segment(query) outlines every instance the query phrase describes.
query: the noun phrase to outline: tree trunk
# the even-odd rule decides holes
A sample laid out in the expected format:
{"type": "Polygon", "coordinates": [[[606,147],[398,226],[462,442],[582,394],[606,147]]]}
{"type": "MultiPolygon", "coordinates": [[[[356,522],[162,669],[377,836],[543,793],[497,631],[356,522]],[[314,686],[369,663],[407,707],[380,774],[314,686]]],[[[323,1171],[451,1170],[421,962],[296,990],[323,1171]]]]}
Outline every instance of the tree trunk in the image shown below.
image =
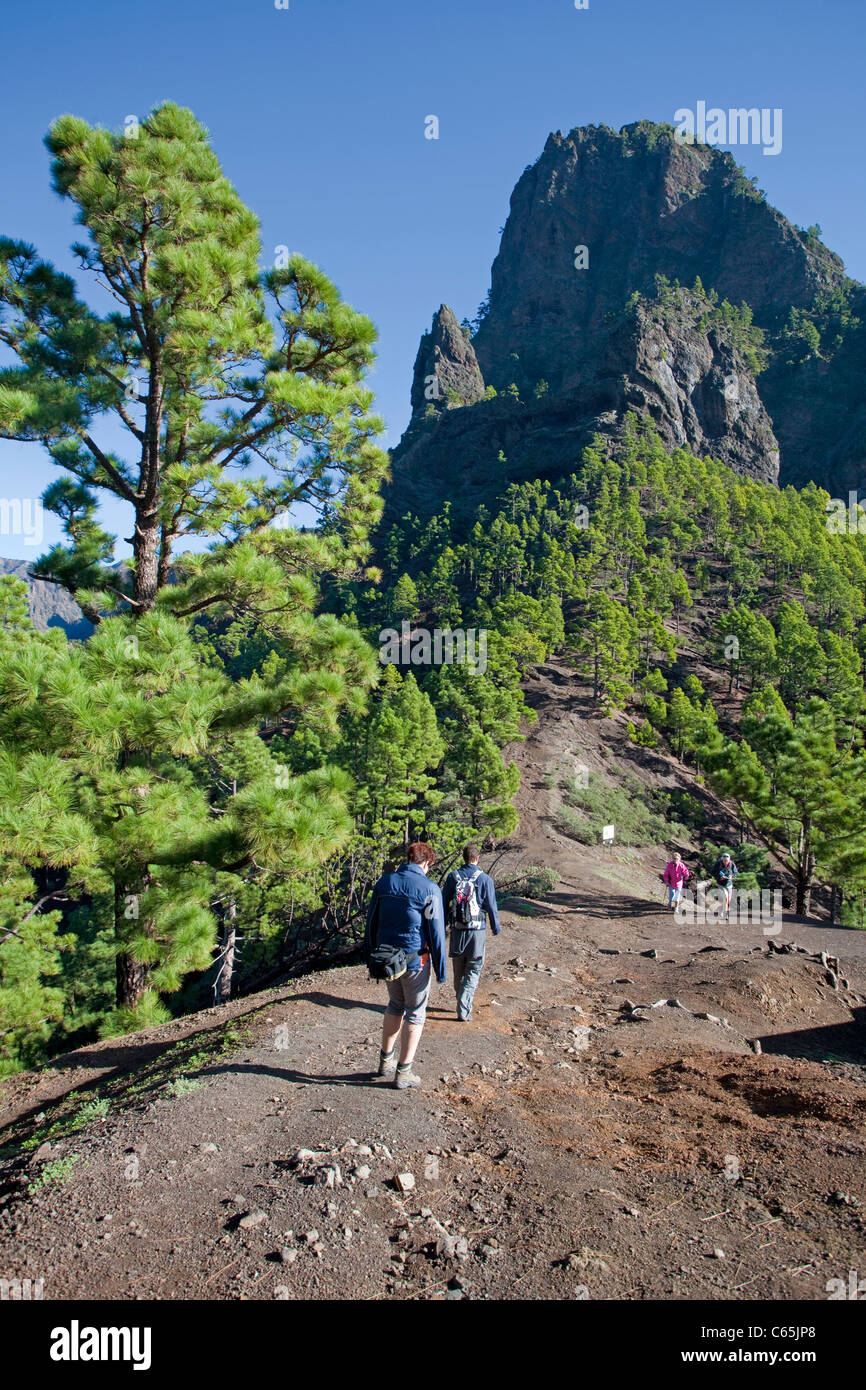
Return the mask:
{"type": "Polygon", "coordinates": [[[159,531],[157,515],[155,511],[151,514],[139,514],[136,518],[133,543],[135,565],[133,581],[133,598],[137,606],[136,613],[140,615],[153,607],[159,589],[159,531]]]}
{"type": "Polygon", "coordinates": [[[796,884],[796,897],[795,910],[797,914],[808,917],[810,913],[811,897],[814,875],[814,857],[809,853],[798,866],[796,884]]]}
{"type": "MultiPolygon", "coordinates": [[[[139,1003],[149,987],[150,966],[138,961],[124,948],[130,933],[129,922],[138,922],[137,931],[142,929],[138,914],[139,899],[147,884],[132,885],[115,880],[115,938],[117,946],[116,965],[116,1003],[118,1007],[134,1007],[139,1003]]],[[[152,934],[146,922],[143,926],[146,934],[152,934]]]]}
{"type": "Polygon", "coordinates": [[[806,817],[803,822],[799,834],[796,891],[796,912],[800,915],[808,916],[810,911],[810,901],[815,869],[815,856],[811,849],[811,818],[806,817]]]}
{"type": "Polygon", "coordinates": [[[837,926],[841,914],[841,905],[842,893],[840,888],[834,884],[831,889],[831,907],[830,922],[831,926],[837,926]]]}
{"type": "Polygon", "coordinates": [[[232,899],[228,904],[221,924],[220,941],[219,969],[214,985],[214,1003],[227,1003],[231,996],[236,946],[236,928],[237,906],[232,899]]]}
{"type": "Polygon", "coordinates": [[[134,960],[129,954],[121,953],[116,958],[116,1003],[118,1007],[133,1007],[140,1003],[148,987],[148,967],[134,960]]]}

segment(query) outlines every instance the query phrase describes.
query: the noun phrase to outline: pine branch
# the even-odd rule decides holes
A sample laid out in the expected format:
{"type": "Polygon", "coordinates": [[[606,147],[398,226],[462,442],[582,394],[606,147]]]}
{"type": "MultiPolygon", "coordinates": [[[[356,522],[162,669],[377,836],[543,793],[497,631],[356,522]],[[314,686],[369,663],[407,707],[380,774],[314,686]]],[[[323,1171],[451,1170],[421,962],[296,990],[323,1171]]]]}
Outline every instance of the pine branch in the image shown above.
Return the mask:
{"type": "MultiPolygon", "coordinates": [[[[22,926],[35,915],[46,902],[55,899],[59,902],[68,902],[72,900],[69,896],[56,892],[45,895],[37,901],[21,920],[18,926],[22,926]]],[[[6,933],[0,940],[2,945],[11,935],[24,942],[25,938],[16,930],[9,927],[1,929],[6,933]]]]}
{"type": "Polygon", "coordinates": [[[136,506],[140,499],[116,468],[109,458],[103,452],[89,434],[83,434],[82,439],[97,461],[115,484],[116,488],[126,500],[136,506]]]}

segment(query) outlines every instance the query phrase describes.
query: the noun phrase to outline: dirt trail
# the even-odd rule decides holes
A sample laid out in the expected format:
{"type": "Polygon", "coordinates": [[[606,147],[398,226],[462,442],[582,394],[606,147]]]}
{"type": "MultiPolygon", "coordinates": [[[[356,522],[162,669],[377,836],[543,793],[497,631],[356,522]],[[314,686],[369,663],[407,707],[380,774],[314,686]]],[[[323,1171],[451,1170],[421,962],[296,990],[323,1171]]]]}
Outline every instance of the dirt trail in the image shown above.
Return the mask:
{"type": "Polygon", "coordinates": [[[44,1279],[44,1297],[203,1299],[363,1298],[826,1299],[827,1281],[866,1267],[866,1028],[866,935],[788,919],[772,941],[757,927],[678,924],[664,908],[648,858],[583,849],[556,831],[550,768],[568,756],[604,759],[567,691],[550,676],[537,698],[559,703],[523,748],[522,824],[511,850],[513,861],[555,863],[564,880],[545,903],[513,901],[489,950],[473,1022],[457,1024],[450,985],[435,991],[419,1057],[424,1091],[400,1093],[374,1079],[383,997],[360,966],[332,971],[135,1036],[79,1050],[38,1074],[10,1079],[0,1093],[0,1277],[44,1279]],[[840,958],[835,990],[818,952],[840,958]]]}
{"type": "MultiPolygon", "coordinates": [[[[826,1282],[864,1264],[864,1126],[863,1030],[854,1010],[824,983],[822,967],[804,956],[752,954],[692,936],[649,905],[632,903],[632,915],[592,915],[567,895],[532,918],[503,913],[503,935],[493,942],[474,1022],[458,1025],[447,986],[435,996],[419,1059],[425,1080],[423,1093],[398,1093],[373,1079],[382,1002],[359,966],[313,977],[232,1008],[248,1037],[209,1057],[225,1028],[222,1011],[188,1020],[134,1039],[86,1048],[31,1087],[7,1086],[7,1115],[16,1136],[37,1136],[96,1095],[114,1099],[105,1117],[7,1160],[0,1228],[0,1267],[5,1278],[44,1278],[46,1297],[190,1298],[361,1297],[823,1298],[826,1282]],[[799,1044],[841,1059],[829,1064],[767,1053],[775,1035],[799,1044]],[[685,1008],[664,1004],[632,1022],[623,1002],[651,1003],[676,998],[685,1008]],[[394,1179],[409,1171],[416,1188],[401,1194],[394,1179]],[[759,1035],[767,1050],[757,1057],[746,1040],[759,1035]],[[704,1011],[730,1024],[693,1017],[704,1011]]],[[[863,961],[847,961],[844,948],[860,935],[828,932],[855,991],[866,989],[863,961]]]]}

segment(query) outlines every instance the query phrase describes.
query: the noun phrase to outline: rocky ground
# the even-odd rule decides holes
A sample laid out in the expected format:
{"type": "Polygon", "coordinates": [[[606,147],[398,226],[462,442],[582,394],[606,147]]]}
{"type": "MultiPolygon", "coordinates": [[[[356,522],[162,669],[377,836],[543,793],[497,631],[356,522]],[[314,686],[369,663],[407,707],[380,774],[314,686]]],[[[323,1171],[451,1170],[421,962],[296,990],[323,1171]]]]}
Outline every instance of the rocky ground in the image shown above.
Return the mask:
{"type": "Polygon", "coordinates": [[[435,988],[418,1060],[424,1090],[400,1093],[374,1078],[384,993],[359,966],[324,972],[148,1032],[88,1047],[2,1084],[0,1107],[0,1278],[44,1280],[44,1298],[197,1299],[827,1299],[828,1281],[866,1272],[866,934],[790,917],[772,937],[761,926],[679,922],[662,904],[657,862],[628,850],[586,849],[556,829],[556,787],[578,759],[603,763],[611,743],[594,740],[553,667],[531,693],[543,717],[522,749],[521,828],[512,845],[511,860],[557,865],[562,880],[544,902],[510,899],[489,952],[472,1022],[457,1023],[450,987],[435,988]]]}
{"type": "Polygon", "coordinates": [[[382,999],[361,966],[339,970],[138,1036],[81,1050],[39,1077],[6,1086],[0,1268],[4,1277],[43,1279],[45,1298],[214,1298],[826,1298],[826,1282],[866,1263],[866,1127],[862,991],[866,991],[863,935],[796,926],[803,952],[768,954],[766,945],[681,926],[651,903],[609,896],[601,914],[564,889],[550,905],[515,904],[492,947],[473,1021],[458,1025],[447,986],[436,992],[419,1057],[424,1091],[400,1093],[374,1079],[382,999]],[[822,963],[805,953],[831,949],[852,989],[831,989],[822,963]]]}

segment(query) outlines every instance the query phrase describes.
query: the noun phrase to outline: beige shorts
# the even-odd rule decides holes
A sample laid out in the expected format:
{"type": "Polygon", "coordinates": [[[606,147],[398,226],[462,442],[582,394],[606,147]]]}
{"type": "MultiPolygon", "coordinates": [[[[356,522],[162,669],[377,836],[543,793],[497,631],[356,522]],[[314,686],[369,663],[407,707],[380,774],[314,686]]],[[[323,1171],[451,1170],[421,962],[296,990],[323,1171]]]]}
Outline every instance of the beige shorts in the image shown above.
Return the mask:
{"type": "Polygon", "coordinates": [[[427,963],[415,971],[408,971],[397,979],[386,981],[389,998],[386,1013],[403,1019],[407,1024],[424,1024],[432,981],[432,969],[430,959],[427,963]]]}

